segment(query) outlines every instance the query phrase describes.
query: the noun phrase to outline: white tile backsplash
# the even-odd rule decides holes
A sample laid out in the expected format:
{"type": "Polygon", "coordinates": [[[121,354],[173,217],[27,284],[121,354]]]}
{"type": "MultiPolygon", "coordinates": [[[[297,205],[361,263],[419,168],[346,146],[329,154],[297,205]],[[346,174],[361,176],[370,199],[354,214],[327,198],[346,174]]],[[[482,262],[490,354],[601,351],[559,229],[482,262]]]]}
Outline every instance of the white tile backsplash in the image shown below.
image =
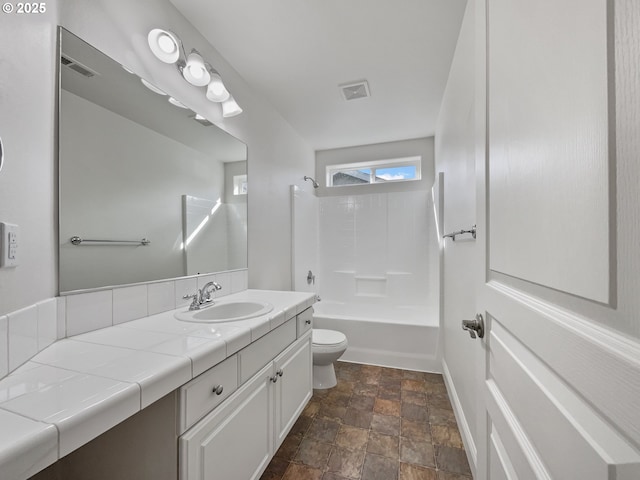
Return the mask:
{"type": "Polygon", "coordinates": [[[219,290],[214,292],[214,298],[219,298],[228,295],[232,293],[232,289],[231,274],[230,272],[225,272],[221,273],[217,273],[215,276],[215,280],[222,288],[219,290]]]}
{"type": "MultiPolygon", "coordinates": [[[[223,286],[222,290],[215,293],[216,298],[248,289],[248,271],[244,269],[235,271],[183,278],[174,280],[87,292],[47,299],[23,309],[0,316],[0,378],[4,377],[38,353],[58,340],[167,311],[189,304],[190,300],[183,300],[182,295],[194,293],[209,281],[216,281],[223,286]]],[[[245,339],[241,335],[238,344],[245,339]]]]}
{"type": "Polygon", "coordinates": [[[38,352],[38,308],[34,305],[23,309],[13,312],[8,315],[9,321],[9,370],[13,370],[27,361],[38,352]]]}
{"type": "Polygon", "coordinates": [[[148,314],[151,315],[175,309],[175,282],[173,281],[166,282],[154,283],[148,285],[148,314]]]}
{"type": "Polygon", "coordinates": [[[66,335],[71,336],[110,326],[113,324],[113,297],[112,290],[106,290],[67,296],[66,309],[66,322],[67,324],[66,335]]]}
{"type": "Polygon", "coordinates": [[[182,298],[186,295],[190,295],[195,294],[198,288],[197,283],[197,278],[193,277],[191,278],[180,279],[175,281],[175,302],[176,308],[187,306],[191,303],[192,299],[189,298],[187,299],[182,298]]]}
{"type": "Polygon", "coordinates": [[[216,275],[212,274],[210,275],[201,275],[197,277],[197,285],[198,289],[200,289],[204,287],[208,282],[216,281],[216,275]]]}
{"type": "Polygon", "coordinates": [[[57,297],[57,339],[61,339],[66,337],[66,297],[57,297]]]}
{"type": "Polygon", "coordinates": [[[8,316],[0,316],[0,378],[4,377],[9,371],[8,332],[8,316]]]}
{"type": "Polygon", "coordinates": [[[42,350],[56,341],[58,333],[58,323],[57,319],[58,315],[57,308],[57,300],[54,298],[53,298],[36,303],[37,313],[37,323],[38,327],[37,342],[37,347],[38,351],[42,350]]]}
{"type": "Polygon", "coordinates": [[[240,270],[238,271],[230,272],[231,283],[231,287],[232,293],[236,293],[248,289],[248,279],[247,270],[240,270]]]}
{"type": "Polygon", "coordinates": [[[148,285],[136,285],[136,286],[117,288],[113,290],[113,323],[114,325],[147,316],[148,311],[147,298],[148,294],[147,289],[148,285]]]}

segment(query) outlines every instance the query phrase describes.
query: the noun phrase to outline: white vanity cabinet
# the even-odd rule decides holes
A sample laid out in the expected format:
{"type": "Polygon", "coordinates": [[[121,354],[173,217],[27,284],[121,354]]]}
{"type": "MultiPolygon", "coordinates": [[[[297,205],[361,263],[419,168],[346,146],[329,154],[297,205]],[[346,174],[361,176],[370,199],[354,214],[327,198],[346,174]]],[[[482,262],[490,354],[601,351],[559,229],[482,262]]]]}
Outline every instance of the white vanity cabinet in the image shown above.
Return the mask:
{"type": "Polygon", "coordinates": [[[274,364],[277,380],[273,385],[275,392],[275,414],[274,418],[275,432],[275,440],[274,453],[278,449],[293,425],[312,396],[312,369],[311,332],[307,332],[301,339],[297,341],[275,359],[274,364]]]}
{"type": "Polygon", "coordinates": [[[271,459],[273,450],[273,397],[271,383],[273,369],[272,365],[267,365],[228,399],[179,438],[179,458],[180,480],[198,480],[229,479],[246,480],[259,478],[271,459]]]}
{"type": "MultiPolygon", "coordinates": [[[[180,480],[214,480],[224,479],[243,480],[258,479],[295,422],[312,395],[312,374],[311,325],[301,331],[297,329],[299,317],[292,319],[242,350],[225,362],[237,357],[239,388],[188,430],[179,439],[179,462],[180,480]],[[257,365],[261,366],[256,372],[257,365]]],[[[195,416],[184,410],[190,408],[188,403],[180,403],[181,418],[191,418],[195,416]]]]}

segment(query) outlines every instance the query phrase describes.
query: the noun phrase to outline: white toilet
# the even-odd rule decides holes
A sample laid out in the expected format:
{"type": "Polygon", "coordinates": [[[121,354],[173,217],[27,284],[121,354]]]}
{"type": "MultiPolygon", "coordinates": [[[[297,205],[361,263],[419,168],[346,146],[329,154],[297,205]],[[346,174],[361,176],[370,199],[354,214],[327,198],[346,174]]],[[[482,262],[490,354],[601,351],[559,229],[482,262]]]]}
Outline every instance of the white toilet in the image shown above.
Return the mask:
{"type": "Polygon", "coordinates": [[[337,382],[333,363],[341,357],[347,348],[348,344],[346,336],[342,333],[334,330],[318,329],[312,329],[312,336],[313,376],[313,389],[327,389],[336,386],[337,382]]]}

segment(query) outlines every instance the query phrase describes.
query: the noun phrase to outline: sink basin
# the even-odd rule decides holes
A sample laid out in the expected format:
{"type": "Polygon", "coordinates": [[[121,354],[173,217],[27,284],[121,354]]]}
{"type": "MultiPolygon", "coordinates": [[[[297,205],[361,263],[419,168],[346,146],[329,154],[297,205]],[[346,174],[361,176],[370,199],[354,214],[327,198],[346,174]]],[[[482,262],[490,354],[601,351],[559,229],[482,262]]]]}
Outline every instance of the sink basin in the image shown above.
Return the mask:
{"type": "Polygon", "coordinates": [[[205,307],[200,310],[178,312],[174,315],[178,320],[190,322],[205,323],[230,322],[244,320],[254,318],[268,313],[273,310],[273,306],[267,302],[253,301],[233,301],[229,302],[216,302],[213,306],[205,307]]]}

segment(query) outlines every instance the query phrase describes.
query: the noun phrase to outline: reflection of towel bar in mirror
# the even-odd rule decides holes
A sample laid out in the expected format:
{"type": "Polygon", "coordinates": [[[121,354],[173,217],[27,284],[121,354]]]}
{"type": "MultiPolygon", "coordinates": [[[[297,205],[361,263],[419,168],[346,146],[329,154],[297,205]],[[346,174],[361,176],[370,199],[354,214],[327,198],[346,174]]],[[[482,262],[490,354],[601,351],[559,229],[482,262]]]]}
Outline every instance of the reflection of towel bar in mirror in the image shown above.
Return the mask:
{"type": "Polygon", "coordinates": [[[474,225],[468,230],[462,230],[443,235],[443,238],[451,237],[454,242],[456,240],[456,236],[466,234],[471,234],[474,240],[475,238],[476,240],[476,225],[474,225]]]}
{"type": "Polygon", "coordinates": [[[142,240],[106,240],[88,239],[84,239],[78,236],[73,236],[70,240],[71,244],[78,246],[87,243],[93,243],[121,245],[138,245],[147,246],[152,242],[144,237],[142,240]]]}

